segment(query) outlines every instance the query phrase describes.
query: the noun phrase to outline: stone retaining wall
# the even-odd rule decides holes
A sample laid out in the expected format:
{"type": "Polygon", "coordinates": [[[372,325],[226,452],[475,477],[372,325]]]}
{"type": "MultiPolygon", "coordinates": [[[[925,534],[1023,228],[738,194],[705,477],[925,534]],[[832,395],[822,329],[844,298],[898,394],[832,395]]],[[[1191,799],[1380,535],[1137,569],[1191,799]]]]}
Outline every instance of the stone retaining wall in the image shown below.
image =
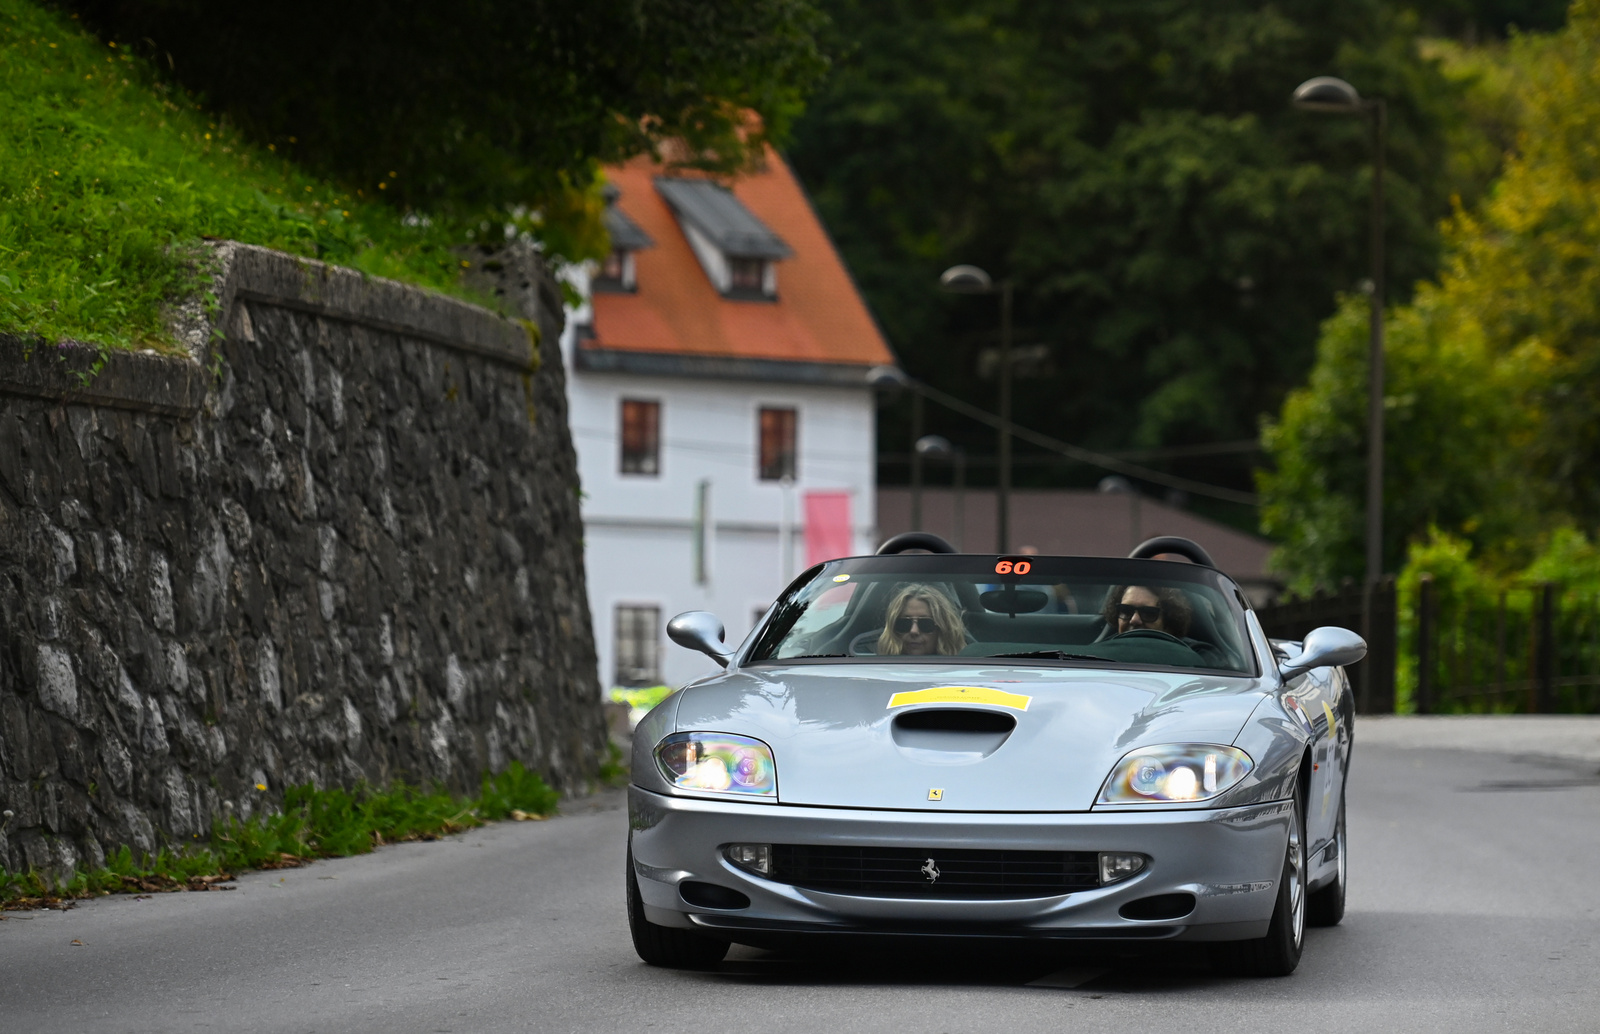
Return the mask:
{"type": "Polygon", "coordinates": [[[0,804],[15,813],[0,831],[0,866],[64,870],[124,843],[142,851],[204,835],[219,814],[249,815],[293,785],[440,781],[461,792],[516,758],[568,790],[592,777],[605,740],[583,574],[575,458],[568,433],[559,349],[560,293],[543,271],[529,271],[516,301],[533,310],[526,325],[449,298],[257,248],[222,244],[211,318],[197,302],[179,321],[194,359],[117,352],[94,374],[95,350],[0,339],[0,804]]]}

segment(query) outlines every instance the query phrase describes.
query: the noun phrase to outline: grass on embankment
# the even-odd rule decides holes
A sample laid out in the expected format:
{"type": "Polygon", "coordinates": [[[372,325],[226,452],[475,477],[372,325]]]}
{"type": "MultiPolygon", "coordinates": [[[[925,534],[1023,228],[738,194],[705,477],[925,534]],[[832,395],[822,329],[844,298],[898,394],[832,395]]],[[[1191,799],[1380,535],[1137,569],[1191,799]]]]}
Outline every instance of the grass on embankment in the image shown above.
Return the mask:
{"type": "Polygon", "coordinates": [[[0,0],[0,332],[87,341],[109,347],[173,349],[162,309],[199,286],[191,261],[203,236],[263,245],[459,294],[459,261],[449,250],[454,234],[425,220],[411,219],[380,201],[386,182],[345,189],[310,175],[292,164],[293,137],[263,147],[249,141],[179,88],[164,83],[145,61],[82,30],[70,16],[25,0],[0,0]]]}
{"type": "MultiPolygon", "coordinates": [[[[479,795],[463,799],[441,791],[424,791],[401,785],[385,790],[317,790],[305,785],[288,789],[282,812],[217,823],[208,846],[163,850],[137,860],[126,846],[109,857],[105,868],[80,872],[63,883],[39,872],[9,873],[0,869],[0,908],[31,908],[113,893],[145,893],[183,889],[204,890],[247,870],[292,867],[314,859],[364,854],[385,843],[432,839],[506,818],[542,818],[555,812],[560,796],[539,777],[514,761],[504,773],[484,777],[479,795]]],[[[602,766],[602,778],[616,778],[617,762],[615,756],[602,766]]]]}

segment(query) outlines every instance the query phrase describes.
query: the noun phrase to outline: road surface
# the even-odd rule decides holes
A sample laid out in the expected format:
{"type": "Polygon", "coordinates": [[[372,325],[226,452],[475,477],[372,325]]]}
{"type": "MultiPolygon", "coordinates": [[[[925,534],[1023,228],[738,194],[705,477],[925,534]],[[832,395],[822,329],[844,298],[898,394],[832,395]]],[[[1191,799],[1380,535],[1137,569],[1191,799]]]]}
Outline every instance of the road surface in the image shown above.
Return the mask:
{"type": "Polygon", "coordinates": [[[1310,932],[1303,962],[1294,976],[1276,980],[1223,979],[1191,955],[1120,960],[1062,955],[1049,948],[902,950],[792,957],[738,947],[715,973],[672,972],[643,966],[631,952],[622,905],[623,797],[615,791],[568,804],[563,815],[545,822],[503,823],[441,842],[396,846],[369,856],[244,877],[235,891],[100,899],[64,912],[7,913],[0,923],[0,1032],[260,1031],[265,1032],[737,1031],[764,1034],[827,1032],[1184,1031],[1600,1031],[1600,767],[1586,751],[1600,743],[1600,723],[1569,724],[1536,736],[1491,721],[1469,727],[1392,719],[1359,726],[1351,789],[1351,897],[1343,926],[1310,932]]]}

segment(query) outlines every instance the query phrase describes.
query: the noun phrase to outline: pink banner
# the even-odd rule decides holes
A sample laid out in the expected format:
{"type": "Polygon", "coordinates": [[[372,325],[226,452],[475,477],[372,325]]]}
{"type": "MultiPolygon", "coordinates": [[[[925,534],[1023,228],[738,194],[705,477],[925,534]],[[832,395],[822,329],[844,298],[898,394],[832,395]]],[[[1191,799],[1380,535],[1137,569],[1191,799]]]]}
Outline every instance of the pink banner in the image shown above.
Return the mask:
{"type": "Polygon", "coordinates": [[[850,496],[849,492],[806,492],[804,498],[804,515],[806,566],[810,566],[824,561],[852,555],[854,551],[851,523],[850,496]]]}

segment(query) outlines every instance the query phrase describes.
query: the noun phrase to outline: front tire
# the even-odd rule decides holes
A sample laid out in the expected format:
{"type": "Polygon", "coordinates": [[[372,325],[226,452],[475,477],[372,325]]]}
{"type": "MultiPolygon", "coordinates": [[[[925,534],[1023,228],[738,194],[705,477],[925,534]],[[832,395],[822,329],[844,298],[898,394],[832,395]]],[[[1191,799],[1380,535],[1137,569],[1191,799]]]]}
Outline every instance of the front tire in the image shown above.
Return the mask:
{"type": "Polygon", "coordinates": [[[1239,976],[1270,977],[1288,976],[1298,966],[1303,950],[1307,906],[1304,812],[1298,794],[1294,800],[1288,841],[1274,910],[1266,937],[1223,946],[1218,959],[1224,971],[1239,976]]]}
{"type": "Polygon", "coordinates": [[[651,965],[679,969],[702,969],[717,965],[726,955],[730,946],[728,942],[700,935],[691,931],[662,926],[650,922],[645,916],[632,854],[630,840],[627,854],[626,893],[630,933],[636,952],[643,961],[651,965]]]}
{"type": "Polygon", "coordinates": [[[1342,798],[1335,833],[1337,856],[1336,876],[1332,882],[1310,893],[1307,900],[1307,921],[1310,926],[1325,927],[1336,926],[1341,922],[1345,911],[1347,876],[1346,806],[1342,798]]]}

